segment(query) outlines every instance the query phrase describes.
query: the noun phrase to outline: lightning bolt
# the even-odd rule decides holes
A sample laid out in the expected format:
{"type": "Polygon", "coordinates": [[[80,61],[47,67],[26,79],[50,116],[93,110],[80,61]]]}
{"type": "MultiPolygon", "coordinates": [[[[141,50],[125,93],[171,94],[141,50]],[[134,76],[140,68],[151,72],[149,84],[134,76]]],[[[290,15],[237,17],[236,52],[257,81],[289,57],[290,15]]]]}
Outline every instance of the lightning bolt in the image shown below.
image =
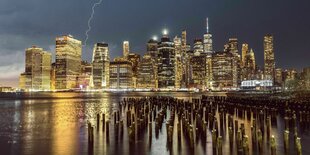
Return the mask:
{"type": "Polygon", "coordinates": [[[83,47],[84,46],[88,45],[87,44],[87,42],[89,38],[89,34],[88,34],[91,30],[91,22],[94,16],[95,12],[95,8],[101,4],[103,0],[99,0],[99,1],[95,3],[92,7],[92,12],[90,18],[88,20],[88,28],[85,33],[86,37],[84,43],[83,47]]]}

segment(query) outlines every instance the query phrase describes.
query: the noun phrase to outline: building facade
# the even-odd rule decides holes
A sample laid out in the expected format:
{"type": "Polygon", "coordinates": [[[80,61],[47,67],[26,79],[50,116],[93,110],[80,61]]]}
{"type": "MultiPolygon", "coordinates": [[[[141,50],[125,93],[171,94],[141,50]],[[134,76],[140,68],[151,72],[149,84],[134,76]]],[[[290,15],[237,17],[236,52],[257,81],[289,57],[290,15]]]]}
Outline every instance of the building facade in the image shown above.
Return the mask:
{"type": "Polygon", "coordinates": [[[110,63],[109,48],[107,43],[96,43],[93,50],[92,67],[92,78],[93,88],[96,89],[102,89],[109,88],[109,75],[110,71],[109,67],[110,63]]]}
{"type": "Polygon", "coordinates": [[[132,81],[133,76],[132,67],[132,63],[127,60],[123,59],[124,58],[120,58],[118,59],[113,60],[115,61],[110,62],[110,89],[129,89],[133,88],[133,79],[132,81]]]}
{"type": "Polygon", "coordinates": [[[161,42],[159,42],[158,47],[158,61],[159,59],[158,66],[158,88],[163,89],[171,89],[175,88],[175,53],[174,42],[170,41],[170,39],[166,34],[161,38],[161,42]]]}
{"type": "Polygon", "coordinates": [[[146,53],[143,57],[141,61],[138,66],[137,83],[137,88],[142,89],[152,89],[156,88],[156,74],[154,66],[155,64],[153,60],[152,62],[152,58],[150,53],[146,53]]]}
{"type": "Polygon", "coordinates": [[[129,41],[124,41],[123,44],[123,55],[125,59],[127,59],[130,51],[129,41]]]}
{"type": "Polygon", "coordinates": [[[21,89],[33,91],[32,90],[42,91],[43,90],[51,90],[51,57],[52,59],[51,53],[45,51],[41,48],[34,46],[33,47],[26,49],[25,72],[20,75],[20,79],[19,84],[21,89]]]}
{"type": "Polygon", "coordinates": [[[266,35],[264,38],[264,78],[267,80],[274,80],[275,64],[274,48],[273,43],[274,39],[272,35],[266,35]]]}
{"type": "Polygon", "coordinates": [[[79,87],[77,81],[77,79],[81,72],[81,65],[82,45],[81,41],[78,40],[74,38],[70,35],[66,35],[66,36],[57,37],[56,40],[56,61],[55,66],[56,64],[56,84],[55,82],[56,89],[61,90],[78,88],[79,87]]]}
{"type": "Polygon", "coordinates": [[[213,90],[225,90],[234,89],[235,87],[235,82],[233,74],[234,74],[234,58],[233,54],[229,52],[221,51],[222,52],[217,52],[212,55],[212,63],[213,81],[213,85],[212,83],[213,90]]]}

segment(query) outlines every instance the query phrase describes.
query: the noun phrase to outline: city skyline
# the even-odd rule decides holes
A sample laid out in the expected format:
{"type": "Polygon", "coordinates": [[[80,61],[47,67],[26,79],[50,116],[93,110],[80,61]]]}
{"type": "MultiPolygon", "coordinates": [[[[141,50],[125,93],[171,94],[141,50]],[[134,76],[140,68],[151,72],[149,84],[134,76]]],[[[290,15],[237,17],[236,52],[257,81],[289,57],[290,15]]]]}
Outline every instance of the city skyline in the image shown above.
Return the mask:
{"type": "MultiPolygon", "coordinates": [[[[188,37],[187,42],[193,44],[195,38],[202,38],[205,31],[205,18],[209,17],[210,32],[213,34],[213,47],[215,51],[221,51],[228,38],[238,37],[239,45],[239,54],[241,44],[245,43],[249,44],[249,49],[253,49],[255,53],[257,63],[262,69],[263,65],[263,36],[270,33],[274,35],[274,47],[276,63],[276,67],[287,68],[295,68],[299,70],[309,65],[307,59],[309,54],[304,44],[309,40],[307,37],[309,32],[306,28],[309,23],[301,24],[297,22],[301,20],[300,14],[308,12],[304,8],[303,2],[290,2],[284,1],[278,6],[275,5],[276,2],[271,2],[270,6],[264,6],[266,9],[257,13],[248,13],[258,20],[254,22],[252,18],[243,18],[247,24],[241,23],[239,18],[244,17],[245,10],[249,11],[253,7],[254,3],[261,7],[264,2],[257,2],[249,3],[240,1],[240,5],[245,7],[244,11],[235,12],[239,17],[228,15],[228,11],[223,10],[226,16],[216,14],[215,8],[210,7],[210,10],[198,7],[199,11],[195,11],[185,14],[177,8],[174,12],[168,9],[172,4],[172,2],[167,2],[162,11],[154,11],[154,14],[161,14],[166,13],[165,18],[160,18],[152,16],[155,20],[154,24],[145,24],[144,29],[139,26],[130,26],[130,22],[125,24],[122,29],[115,30],[108,25],[114,25],[118,23],[115,19],[121,20],[126,17],[126,22],[138,13],[132,9],[147,6],[145,2],[129,4],[128,8],[124,8],[124,11],[133,11],[131,15],[127,15],[123,17],[116,13],[115,18],[102,18],[105,16],[104,12],[114,7],[113,2],[108,1],[97,8],[97,12],[92,23],[93,29],[90,33],[90,38],[87,46],[83,48],[83,60],[91,61],[93,44],[97,42],[106,41],[110,46],[111,59],[122,55],[122,42],[126,40],[130,42],[131,51],[143,55],[146,51],[146,42],[154,35],[161,36],[160,31],[163,27],[169,29],[169,35],[171,39],[177,34],[180,38],[180,33],[182,29],[186,29],[188,37]],[[282,11],[281,15],[276,11],[281,8],[288,8],[290,5],[292,11],[291,16],[282,11]],[[270,17],[278,22],[271,22],[270,17]],[[106,33],[107,30],[117,35],[106,33]],[[278,7],[273,10],[270,9],[273,7],[278,7]],[[282,24],[286,18],[286,24],[282,24]],[[267,16],[258,15],[261,13],[267,16]],[[106,8],[107,4],[111,8],[106,8]],[[253,27],[253,23],[258,24],[253,27]],[[112,21],[107,23],[105,20],[112,21]],[[136,31],[140,28],[141,31],[136,31]]],[[[26,11],[21,8],[20,12],[11,7],[7,7],[3,13],[4,22],[11,21],[2,25],[1,36],[2,43],[0,46],[1,50],[0,71],[8,73],[0,75],[0,85],[16,86],[19,73],[24,69],[24,50],[34,45],[36,45],[52,53],[54,61],[55,50],[54,39],[61,34],[71,34],[80,40],[84,40],[84,26],[75,26],[70,29],[62,24],[52,27],[40,22],[39,15],[28,20],[33,21],[29,26],[29,21],[25,21],[25,17],[16,16],[21,12],[26,11]],[[27,28],[25,33],[20,31],[25,28],[9,26],[17,22],[27,28]],[[11,16],[16,17],[8,19],[7,16],[11,16]],[[13,63],[7,60],[17,60],[13,63]]],[[[67,18],[78,8],[82,9],[80,16],[84,19],[88,18],[90,9],[85,6],[91,6],[95,1],[88,2],[81,2],[81,4],[72,4],[72,10],[68,10],[68,14],[67,18]],[[85,7],[79,6],[84,3],[85,7]]],[[[205,7],[211,6],[219,8],[229,8],[229,10],[238,10],[236,5],[226,1],[225,5],[218,2],[204,2],[198,1],[205,7]]],[[[70,22],[86,26],[86,21],[71,18],[70,22]]],[[[45,8],[44,3],[51,3],[51,2],[38,2],[33,5],[43,7],[31,12],[40,11],[45,8]]],[[[140,20],[134,20],[133,22],[148,20],[149,16],[138,16],[140,20]]],[[[187,2],[181,1],[175,5],[178,5],[182,8],[186,8],[187,2]]],[[[25,8],[29,7],[36,1],[31,1],[23,6],[15,6],[25,8]]],[[[14,3],[0,2],[5,6],[10,6],[14,3]]],[[[69,2],[65,2],[63,7],[69,7],[69,2]]],[[[64,21],[64,17],[59,17],[58,21],[64,21]]],[[[146,8],[153,8],[159,5],[154,3],[155,6],[146,8]]],[[[47,17],[52,16],[45,11],[47,17]]],[[[56,2],[52,2],[53,5],[57,6],[56,2]]],[[[192,3],[187,7],[193,7],[192,3]]],[[[53,23],[56,19],[51,18],[53,23]]]]}

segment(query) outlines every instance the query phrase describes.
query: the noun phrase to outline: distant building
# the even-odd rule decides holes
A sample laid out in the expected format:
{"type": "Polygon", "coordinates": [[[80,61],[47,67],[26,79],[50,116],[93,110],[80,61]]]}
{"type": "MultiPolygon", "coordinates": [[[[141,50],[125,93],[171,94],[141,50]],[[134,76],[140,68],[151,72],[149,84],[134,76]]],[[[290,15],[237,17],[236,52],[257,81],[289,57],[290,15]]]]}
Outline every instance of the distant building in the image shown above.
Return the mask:
{"type": "Polygon", "coordinates": [[[92,69],[92,64],[91,64],[86,61],[82,61],[81,66],[81,73],[78,77],[78,85],[80,89],[89,89],[91,85],[92,69]]]}
{"type": "Polygon", "coordinates": [[[142,89],[153,89],[157,87],[156,84],[156,78],[155,80],[156,75],[155,74],[154,61],[152,61],[152,58],[150,53],[146,53],[143,57],[141,61],[138,66],[137,83],[137,88],[142,89]]]}
{"type": "Polygon", "coordinates": [[[249,45],[245,43],[243,44],[242,45],[241,53],[242,51],[241,56],[241,68],[245,68],[247,54],[249,53],[249,45]]]}
{"type": "Polygon", "coordinates": [[[233,55],[232,68],[233,83],[233,87],[235,88],[239,87],[239,86],[241,82],[241,59],[240,55],[238,51],[238,39],[236,38],[230,38],[228,44],[224,46],[224,51],[231,53],[233,55]]]}
{"type": "Polygon", "coordinates": [[[147,53],[149,53],[152,59],[154,59],[156,62],[158,58],[158,42],[156,40],[152,39],[150,39],[147,43],[147,53]]]}
{"type": "Polygon", "coordinates": [[[291,80],[295,80],[297,76],[297,71],[294,69],[287,69],[283,71],[283,77],[285,82],[286,80],[286,82],[291,80]]]}
{"type": "Polygon", "coordinates": [[[251,49],[250,52],[247,53],[245,57],[243,71],[244,69],[245,73],[244,78],[247,80],[253,80],[257,79],[256,76],[256,64],[255,55],[253,49],[251,49]]]}
{"type": "Polygon", "coordinates": [[[310,67],[306,67],[308,68],[305,68],[302,70],[301,77],[303,88],[305,90],[310,90],[310,67]]]}
{"type": "Polygon", "coordinates": [[[10,87],[6,87],[0,86],[0,92],[14,92],[15,91],[14,88],[10,87]]]}
{"type": "Polygon", "coordinates": [[[242,81],[241,86],[242,89],[247,90],[266,90],[266,89],[268,90],[273,88],[273,81],[269,80],[248,80],[246,81],[242,81]]]}
{"type": "Polygon", "coordinates": [[[273,41],[274,39],[272,35],[266,35],[264,38],[264,76],[266,80],[274,80],[275,65],[275,61],[274,50],[273,41]]]}
{"type": "Polygon", "coordinates": [[[93,87],[94,89],[98,89],[109,88],[109,76],[110,68],[109,70],[110,63],[109,48],[107,43],[96,43],[93,50],[92,67],[92,79],[93,87]]]}
{"type": "Polygon", "coordinates": [[[194,55],[199,55],[204,53],[204,47],[202,39],[196,38],[194,41],[194,48],[193,46],[194,50],[194,55]]]}
{"type": "Polygon", "coordinates": [[[180,89],[182,85],[183,75],[183,61],[184,63],[183,59],[182,44],[181,38],[180,38],[176,36],[174,39],[175,56],[175,87],[176,89],[180,89]]]}
{"type": "Polygon", "coordinates": [[[212,66],[212,54],[214,53],[213,50],[213,45],[212,34],[210,33],[209,20],[207,17],[206,22],[206,32],[203,37],[204,48],[204,52],[207,56],[206,61],[206,75],[205,80],[206,88],[211,88],[213,79],[212,66]]]}
{"type": "Polygon", "coordinates": [[[123,44],[123,55],[125,59],[127,59],[130,51],[129,41],[124,41],[123,44]]]}
{"type": "Polygon", "coordinates": [[[159,42],[158,49],[158,56],[159,60],[158,65],[158,87],[161,89],[170,89],[175,88],[175,53],[174,42],[170,41],[170,39],[167,34],[164,34],[162,38],[161,37],[161,42],[159,42]]]}
{"type": "Polygon", "coordinates": [[[26,62],[25,72],[20,75],[20,79],[19,84],[20,88],[26,90],[36,90],[40,91],[45,90],[50,90],[51,88],[51,74],[50,76],[51,68],[51,53],[45,51],[41,48],[34,46],[33,47],[26,49],[26,58],[25,62],[26,62]]]}
{"type": "Polygon", "coordinates": [[[153,65],[155,77],[154,76],[155,80],[155,87],[153,88],[158,88],[158,42],[156,40],[152,39],[148,41],[147,46],[147,53],[150,54],[152,60],[154,65],[153,65]]]}
{"type": "Polygon", "coordinates": [[[77,81],[77,79],[80,74],[81,70],[81,65],[82,45],[81,41],[78,40],[74,38],[70,35],[66,35],[66,36],[57,37],[56,40],[56,88],[57,90],[68,89],[78,88],[79,87],[77,81]]]}
{"type": "Polygon", "coordinates": [[[235,82],[233,74],[234,74],[234,57],[232,53],[223,51],[225,52],[217,52],[212,55],[212,63],[213,81],[213,85],[212,85],[214,90],[225,90],[237,88],[235,86],[235,82]]]}
{"type": "Polygon", "coordinates": [[[213,52],[213,46],[212,35],[209,30],[209,26],[208,17],[206,20],[206,34],[205,32],[203,42],[204,46],[203,50],[204,48],[204,53],[209,54],[207,55],[211,55],[213,52]]]}
{"type": "Polygon", "coordinates": [[[195,88],[204,89],[205,89],[206,85],[206,64],[207,66],[206,59],[206,55],[204,54],[200,54],[202,55],[194,55],[190,60],[192,75],[192,79],[191,86],[195,88]]]}
{"type": "Polygon", "coordinates": [[[128,62],[129,60],[132,64],[133,80],[133,88],[136,88],[137,84],[137,78],[138,70],[138,66],[140,62],[141,57],[140,56],[139,54],[131,53],[128,55],[128,62]]]}
{"type": "Polygon", "coordinates": [[[282,86],[283,84],[283,70],[281,68],[277,68],[276,70],[275,68],[275,85],[278,86],[282,86]]]}
{"type": "Polygon", "coordinates": [[[132,67],[132,63],[122,58],[118,58],[111,62],[110,63],[110,89],[129,89],[133,88],[133,79],[132,81],[133,76],[132,67]]]}

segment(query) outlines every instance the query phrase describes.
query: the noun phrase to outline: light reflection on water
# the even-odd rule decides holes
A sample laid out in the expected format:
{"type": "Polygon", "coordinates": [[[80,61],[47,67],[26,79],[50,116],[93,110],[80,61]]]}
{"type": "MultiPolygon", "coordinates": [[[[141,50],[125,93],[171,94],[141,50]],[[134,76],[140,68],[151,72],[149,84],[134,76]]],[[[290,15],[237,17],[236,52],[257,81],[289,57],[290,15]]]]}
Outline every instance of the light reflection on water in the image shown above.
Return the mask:
{"type": "MultiPolygon", "coordinates": [[[[112,118],[111,114],[119,108],[117,103],[125,97],[138,97],[158,95],[172,96],[187,100],[200,96],[200,94],[180,93],[86,93],[45,93],[41,94],[21,94],[20,97],[25,96],[31,99],[0,99],[0,149],[5,154],[63,154],[67,155],[74,154],[88,154],[87,122],[91,122],[95,127],[95,133],[94,154],[152,154],[157,155],[169,154],[166,144],[166,131],[164,126],[159,135],[159,139],[155,139],[155,125],[153,124],[151,143],[146,131],[141,140],[137,141],[135,145],[129,145],[128,140],[127,128],[124,129],[124,133],[123,140],[116,140],[114,137],[114,130],[110,130],[110,141],[107,143],[106,137],[102,131],[102,124],[96,127],[96,117],[97,113],[105,113],[107,120],[112,118]]],[[[194,150],[190,152],[188,144],[182,141],[181,148],[174,142],[172,147],[174,151],[172,154],[213,154],[212,145],[211,134],[209,131],[206,145],[202,145],[200,140],[194,150]]],[[[271,127],[271,134],[276,136],[279,155],[283,149],[283,140],[282,134],[284,129],[283,120],[277,119],[278,122],[271,127]]],[[[304,153],[309,153],[310,149],[306,148],[310,141],[308,134],[303,134],[302,139],[303,149],[304,153]]],[[[223,154],[231,154],[229,147],[228,134],[225,134],[223,144],[223,154]]],[[[246,119],[241,121],[239,118],[239,124],[244,122],[246,130],[246,134],[250,136],[251,121],[246,119]]],[[[177,132],[174,132],[173,137],[177,139],[177,132]]],[[[269,147],[267,141],[264,147],[269,147]]],[[[251,138],[249,138],[249,144],[251,144],[251,138]]],[[[252,145],[249,145],[251,150],[252,145]]]]}

